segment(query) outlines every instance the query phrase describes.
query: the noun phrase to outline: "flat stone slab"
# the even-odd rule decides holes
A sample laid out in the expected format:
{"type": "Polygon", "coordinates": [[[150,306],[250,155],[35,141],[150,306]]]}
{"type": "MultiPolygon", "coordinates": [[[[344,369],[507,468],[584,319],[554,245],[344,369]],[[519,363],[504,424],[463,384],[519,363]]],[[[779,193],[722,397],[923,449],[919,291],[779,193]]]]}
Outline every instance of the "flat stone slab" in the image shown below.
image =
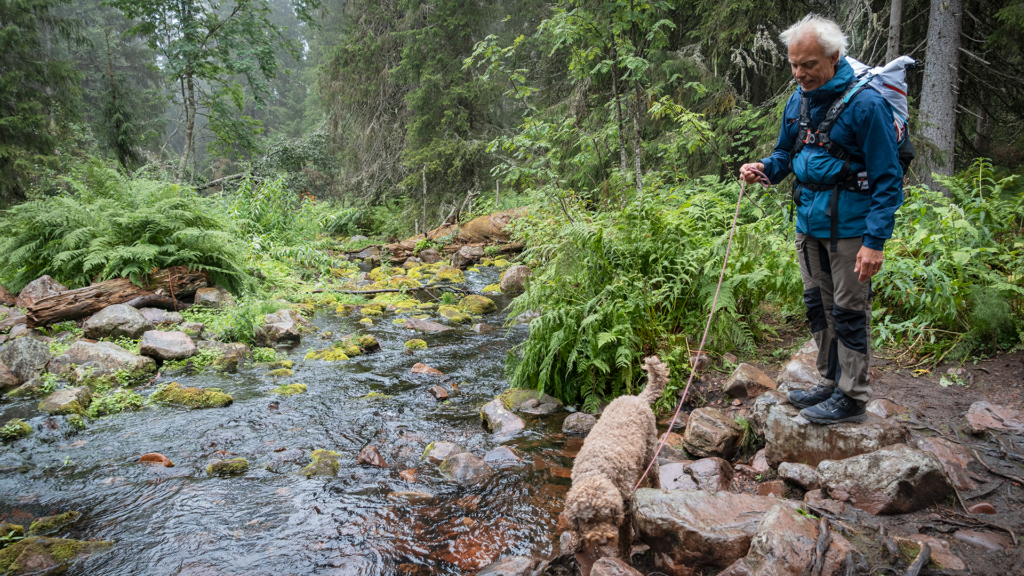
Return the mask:
{"type": "Polygon", "coordinates": [[[783,462],[792,462],[816,466],[824,460],[839,460],[876,451],[886,446],[905,442],[908,437],[904,428],[898,424],[869,413],[867,421],[860,423],[844,423],[828,426],[813,424],[798,416],[799,410],[790,404],[778,404],[770,407],[764,426],[764,432],[767,443],[766,456],[770,465],[775,466],[783,462]]]}

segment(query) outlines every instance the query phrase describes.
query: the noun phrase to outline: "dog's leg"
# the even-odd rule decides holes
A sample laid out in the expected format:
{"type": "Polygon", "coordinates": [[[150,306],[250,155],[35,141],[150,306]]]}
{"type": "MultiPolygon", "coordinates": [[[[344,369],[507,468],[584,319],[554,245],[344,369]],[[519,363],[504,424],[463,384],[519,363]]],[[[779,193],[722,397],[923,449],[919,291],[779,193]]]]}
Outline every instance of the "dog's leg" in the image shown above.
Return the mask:
{"type": "Polygon", "coordinates": [[[632,521],[631,500],[627,500],[623,502],[624,511],[623,520],[619,527],[618,536],[618,554],[619,558],[628,564],[630,562],[632,547],[632,521]]]}
{"type": "MultiPolygon", "coordinates": [[[[648,477],[649,487],[656,489],[661,489],[660,476],[660,468],[659,464],[655,458],[649,472],[648,477]]],[[[651,452],[651,457],[654,458],[652,450],[651,452]]]]}

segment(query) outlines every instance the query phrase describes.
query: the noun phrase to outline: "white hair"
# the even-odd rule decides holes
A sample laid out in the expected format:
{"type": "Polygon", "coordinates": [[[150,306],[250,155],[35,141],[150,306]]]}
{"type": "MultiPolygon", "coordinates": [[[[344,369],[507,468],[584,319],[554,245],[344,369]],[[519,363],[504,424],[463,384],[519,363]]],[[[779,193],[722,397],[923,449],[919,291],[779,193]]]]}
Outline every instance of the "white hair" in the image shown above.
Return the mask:
{"type": "Polygon", "coordinates": [[[780,34],[780,39],[787,47],[795,40],[807,33],[813,34],[818,43],[823,49],[826,55],[830,56],[838,52],[840,56],[845,56],[847,51],[848,43],[847,37],[833,20],[812,13],[806,16],[798,22],[794,24],[780,34]]]}

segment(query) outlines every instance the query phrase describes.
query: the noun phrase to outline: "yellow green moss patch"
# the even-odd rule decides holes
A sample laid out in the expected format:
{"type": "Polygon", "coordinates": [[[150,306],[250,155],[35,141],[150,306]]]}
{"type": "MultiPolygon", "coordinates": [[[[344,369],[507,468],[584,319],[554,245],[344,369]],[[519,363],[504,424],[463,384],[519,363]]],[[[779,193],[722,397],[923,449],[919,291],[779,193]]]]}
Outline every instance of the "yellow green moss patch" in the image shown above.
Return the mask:
{"type": "Polygon", "coordinates": [[[508,267],[510,264],[507,260],[499,258],[500,259],[495,259],[493,263],[494,266],[500,268],[508,267]]]}
{"type": "Polygon", "coordinates": [[[205,468],[208,475],[217,475],[224,476],[242,473],[248,470],[249,466],[248,461],[244,458],[239,457],[234,459],[220,460],[212,463],[205,468]]]}
{"type": "Polygon", "coordinates": [[[405,347],[408,349],[427,349],[427,344],[424,340],[420,339],[413,339],[405,342],[405,347]]]}
{"type": "Polygon", "coordinates": [[[291,369],[285,368],[280,368],[269,371],[267,374],[268,376],[276,378],[285,377],[290,377],[294,375],[294,373],[291,369]]]}
{"type": "Polygon", "coordinates": [[[299,383],[293,383],[295,384],[283,385],[271,390],[271,393],[287,397],[297,394],[304,393],[307,391],[307,385],[299,383]]]}
{"type": "Polygon", "coordinates": [[[369,326],[373,326],[373,321],[369,318],[364,318],[359,321],[359,323],[369,326]]]}
{"type": "Polygon", "coordinates": [[[343,361],[351,359],[341,348],[332,346],[321,350],[311,350],[306,353],[305,359],[310,360],[337,361],[343,361]]]}
{"type": "Polygon", "coordinates": [[[57,531],[77,521],[80,517],[81,513],[77,511],[69,511],[62,514],[38,518],[31,523],[28,531],[28,535],[46,535],[57,531]]]}
{"type": "Polygon", "coordinates": [[[173,382],[154,392],[151,398],[156,401],[180,405],[196,409],[201,408],[224,407],[230,405],[233,401],[232,397],[224,393],[218,388],[201,389],[194,387],[181,387],[179,383],[173,382]]]}
{"type": "Polygon", "coordinates": [[[497,311],[497,306],[494,301],[487,297],[476,295],[468,295],[460,302],[459,306],[464,310],[475,315],[480,315],[497,311]]]}
{"type": "Polygon", "coordinates": [[[454,306],[439,306],[438,311],[442,316],[455,323],[463,323],[470,322],[472,319],[469,314],[461,311],[454,306]]]}
{"type": "Polygon", "coordinates": [[[396,325],[402,325],[406,323],[406,319],[403,318],[393,319],[392,323],[396,325]]]}
{"type": "Polygon", "coordinates": [[[335,452],[321,449],[315,451],[310,455],[312,463],[302,469],[301,473],[307,477],[326,477],[335,476],[340,468],[340,461],[341,455],[335,452]]]}
{"type": "Polygon", "coordinates": [[[500,284],[492,284],[485,286],[482,290],[482,292],[489,293],[500,293],[500,284]]]}

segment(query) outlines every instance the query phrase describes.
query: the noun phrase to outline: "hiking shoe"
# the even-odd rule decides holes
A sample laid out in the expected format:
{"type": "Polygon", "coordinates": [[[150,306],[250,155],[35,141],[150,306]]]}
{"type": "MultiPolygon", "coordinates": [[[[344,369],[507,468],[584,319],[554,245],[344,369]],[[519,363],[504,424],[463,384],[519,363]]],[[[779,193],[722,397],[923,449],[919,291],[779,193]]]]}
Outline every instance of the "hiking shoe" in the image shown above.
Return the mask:
{"type": "Polygon", "coordinates": [[[802,410],[799,414],[812,423],[827,425],[845,422],[862,422],[867,419],[865,406],[846,395],[837,387],[834,394],[828,399],[814,406],[802,410]]]}
{"type": "Polygon", "coordinates": [[[834,388],[826,387],[819,383],[812,389],[808,391],[800,390],[792,390],[787,393],[787,398],[791,404],[801,409],[808,408],[816,405],[829,399],[838,388],[834,388]]]}

